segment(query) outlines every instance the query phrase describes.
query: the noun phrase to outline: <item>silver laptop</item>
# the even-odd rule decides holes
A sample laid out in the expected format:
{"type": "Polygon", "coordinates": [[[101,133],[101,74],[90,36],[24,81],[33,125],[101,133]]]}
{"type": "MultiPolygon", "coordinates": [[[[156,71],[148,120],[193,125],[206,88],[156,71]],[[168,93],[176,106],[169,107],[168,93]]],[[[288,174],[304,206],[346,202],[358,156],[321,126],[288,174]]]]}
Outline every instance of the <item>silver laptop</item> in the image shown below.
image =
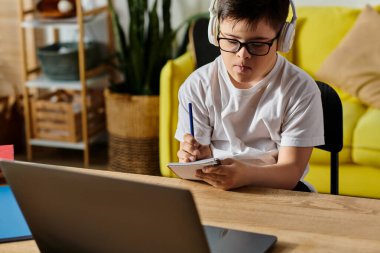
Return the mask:
{"type": "Polygon", "coordinates": [[[83,169],[14,161],[0,161],[0,165],[30,228],[33,236],[41,252],[102,252],[129,252],[150,253],[154,252],[175,253],[246,252],[266,252],[277,240],[276,236],[252,233],[207,226],[202,226],[190,191],[188,190],[131,181],[110,176],[102,176],[83,169]]]}

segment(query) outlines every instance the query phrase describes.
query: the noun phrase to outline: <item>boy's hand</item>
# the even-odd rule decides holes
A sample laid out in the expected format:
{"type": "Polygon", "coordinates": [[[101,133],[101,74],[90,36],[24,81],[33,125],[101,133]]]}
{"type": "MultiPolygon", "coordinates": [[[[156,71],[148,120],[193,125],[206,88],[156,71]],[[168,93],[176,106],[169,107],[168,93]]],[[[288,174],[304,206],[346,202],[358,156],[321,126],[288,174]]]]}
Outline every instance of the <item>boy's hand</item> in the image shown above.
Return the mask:
{"type": "Polygon", "coordinates": [[[232,158],[228,158],[221,161],[221,165],[204,167],[203,169],[197,171],[196,176],[217,188],[223,189],[224,190],[228,190],[244,186],[248,184],[246,172],[247,172],[247,164],[241,161],[232,158]]]}
{"type": "Polygon", "coordinates": [[[190,134],[185,134],[183,139],[184,141],[180,143],[180,148],[177,154],[178,157],[180,162],[191,162],[212,157],[211,149],[209,145],[203,145],[196,141],[194,137],[190,134]]]}

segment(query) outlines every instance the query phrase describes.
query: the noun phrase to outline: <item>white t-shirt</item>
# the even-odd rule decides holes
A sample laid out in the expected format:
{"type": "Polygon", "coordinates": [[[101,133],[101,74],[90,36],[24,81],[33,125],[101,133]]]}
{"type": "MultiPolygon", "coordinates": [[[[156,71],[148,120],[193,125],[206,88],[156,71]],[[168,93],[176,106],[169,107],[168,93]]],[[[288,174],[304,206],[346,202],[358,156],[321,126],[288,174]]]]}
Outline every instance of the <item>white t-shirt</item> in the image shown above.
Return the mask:
{"type": "MultiPolygon", "coordinates": [[[[238,156],[244,159],[252,159],[264,164],[276,164],[280,146],[311,147],[324,144],[323,121],[323,115],[320,91],[314,80],[302,70],[285,59],[281,55],[277,55],[277,60],[273,68],[266,77],[249,89],[238,89],[232,84],[221,56],[217,57],[214,61],[194,71],[187,79],[179,90],[179,108],[178,123],[175,138],[182,142],[184,134],[190,132],[189,124],[188,103],[192,102],[195,138],[202,144],[211,144],[213,156],[221,158],[225,157],[238,156]]],[[[305,168],[304,178],[309,168],[305,168]]]]}

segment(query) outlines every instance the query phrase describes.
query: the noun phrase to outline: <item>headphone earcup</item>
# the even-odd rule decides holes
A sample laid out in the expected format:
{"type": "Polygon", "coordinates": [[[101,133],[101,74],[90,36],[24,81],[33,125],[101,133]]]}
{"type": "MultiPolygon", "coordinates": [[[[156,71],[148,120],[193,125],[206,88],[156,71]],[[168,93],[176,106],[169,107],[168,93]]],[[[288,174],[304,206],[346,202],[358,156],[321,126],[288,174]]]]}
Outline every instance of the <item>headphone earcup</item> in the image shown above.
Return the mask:
{"type": "Polygon", "coordinates": [[[293,23],[286,22],[283,27],[281,31],[280,35],[278,39],[278,50],[284,53],[285,53],[289,52],[292,46],[294,40],[295,32],[295,27],[293,23]]]}
{"type": "Polygon", "coordinates": [[[208,27],[208,38],[210,43],[216,46],[218,46],[217,37],[217,30],[218,28],[217,17],[213,15],[210,15],[210,17],[208,27]]]}

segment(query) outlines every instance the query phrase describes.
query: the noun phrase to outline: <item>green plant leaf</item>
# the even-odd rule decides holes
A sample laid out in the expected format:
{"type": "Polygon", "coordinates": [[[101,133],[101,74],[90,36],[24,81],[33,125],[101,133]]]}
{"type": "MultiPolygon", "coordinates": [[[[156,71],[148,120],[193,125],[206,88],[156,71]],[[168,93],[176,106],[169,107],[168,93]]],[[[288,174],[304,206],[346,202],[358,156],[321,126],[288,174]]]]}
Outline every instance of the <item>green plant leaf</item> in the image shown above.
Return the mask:
{"type": "Polygon", "coordinates": [[[174,49],[174,42],[178,31],[186,25],[188,25],[195,18],[190,18],[181,23],[179,27],[173,30],[171,24],[171,16],[170,12],[171,4],[171,0],[155,0],[149,11],[148,0],[127,0],[129,11],[129,26],[126,34],[123,30],[119,18],[112,4],[112,0],[108,0],[113,25],[113,29],[115,37],[115,47],[117,51],[117,56],[118,68],[123,74],[125,78],[125,82],[121,85],[127,87],[122,89],[120,85],[112,85],[113,89],[117,92],[127,92],[138,95],[157,95],[159,92],[159,82],[161,69],[169,59],[173,57],[174,49]],[[162,15],[158,16],[158,10],[162,10],[162,15]]]}

